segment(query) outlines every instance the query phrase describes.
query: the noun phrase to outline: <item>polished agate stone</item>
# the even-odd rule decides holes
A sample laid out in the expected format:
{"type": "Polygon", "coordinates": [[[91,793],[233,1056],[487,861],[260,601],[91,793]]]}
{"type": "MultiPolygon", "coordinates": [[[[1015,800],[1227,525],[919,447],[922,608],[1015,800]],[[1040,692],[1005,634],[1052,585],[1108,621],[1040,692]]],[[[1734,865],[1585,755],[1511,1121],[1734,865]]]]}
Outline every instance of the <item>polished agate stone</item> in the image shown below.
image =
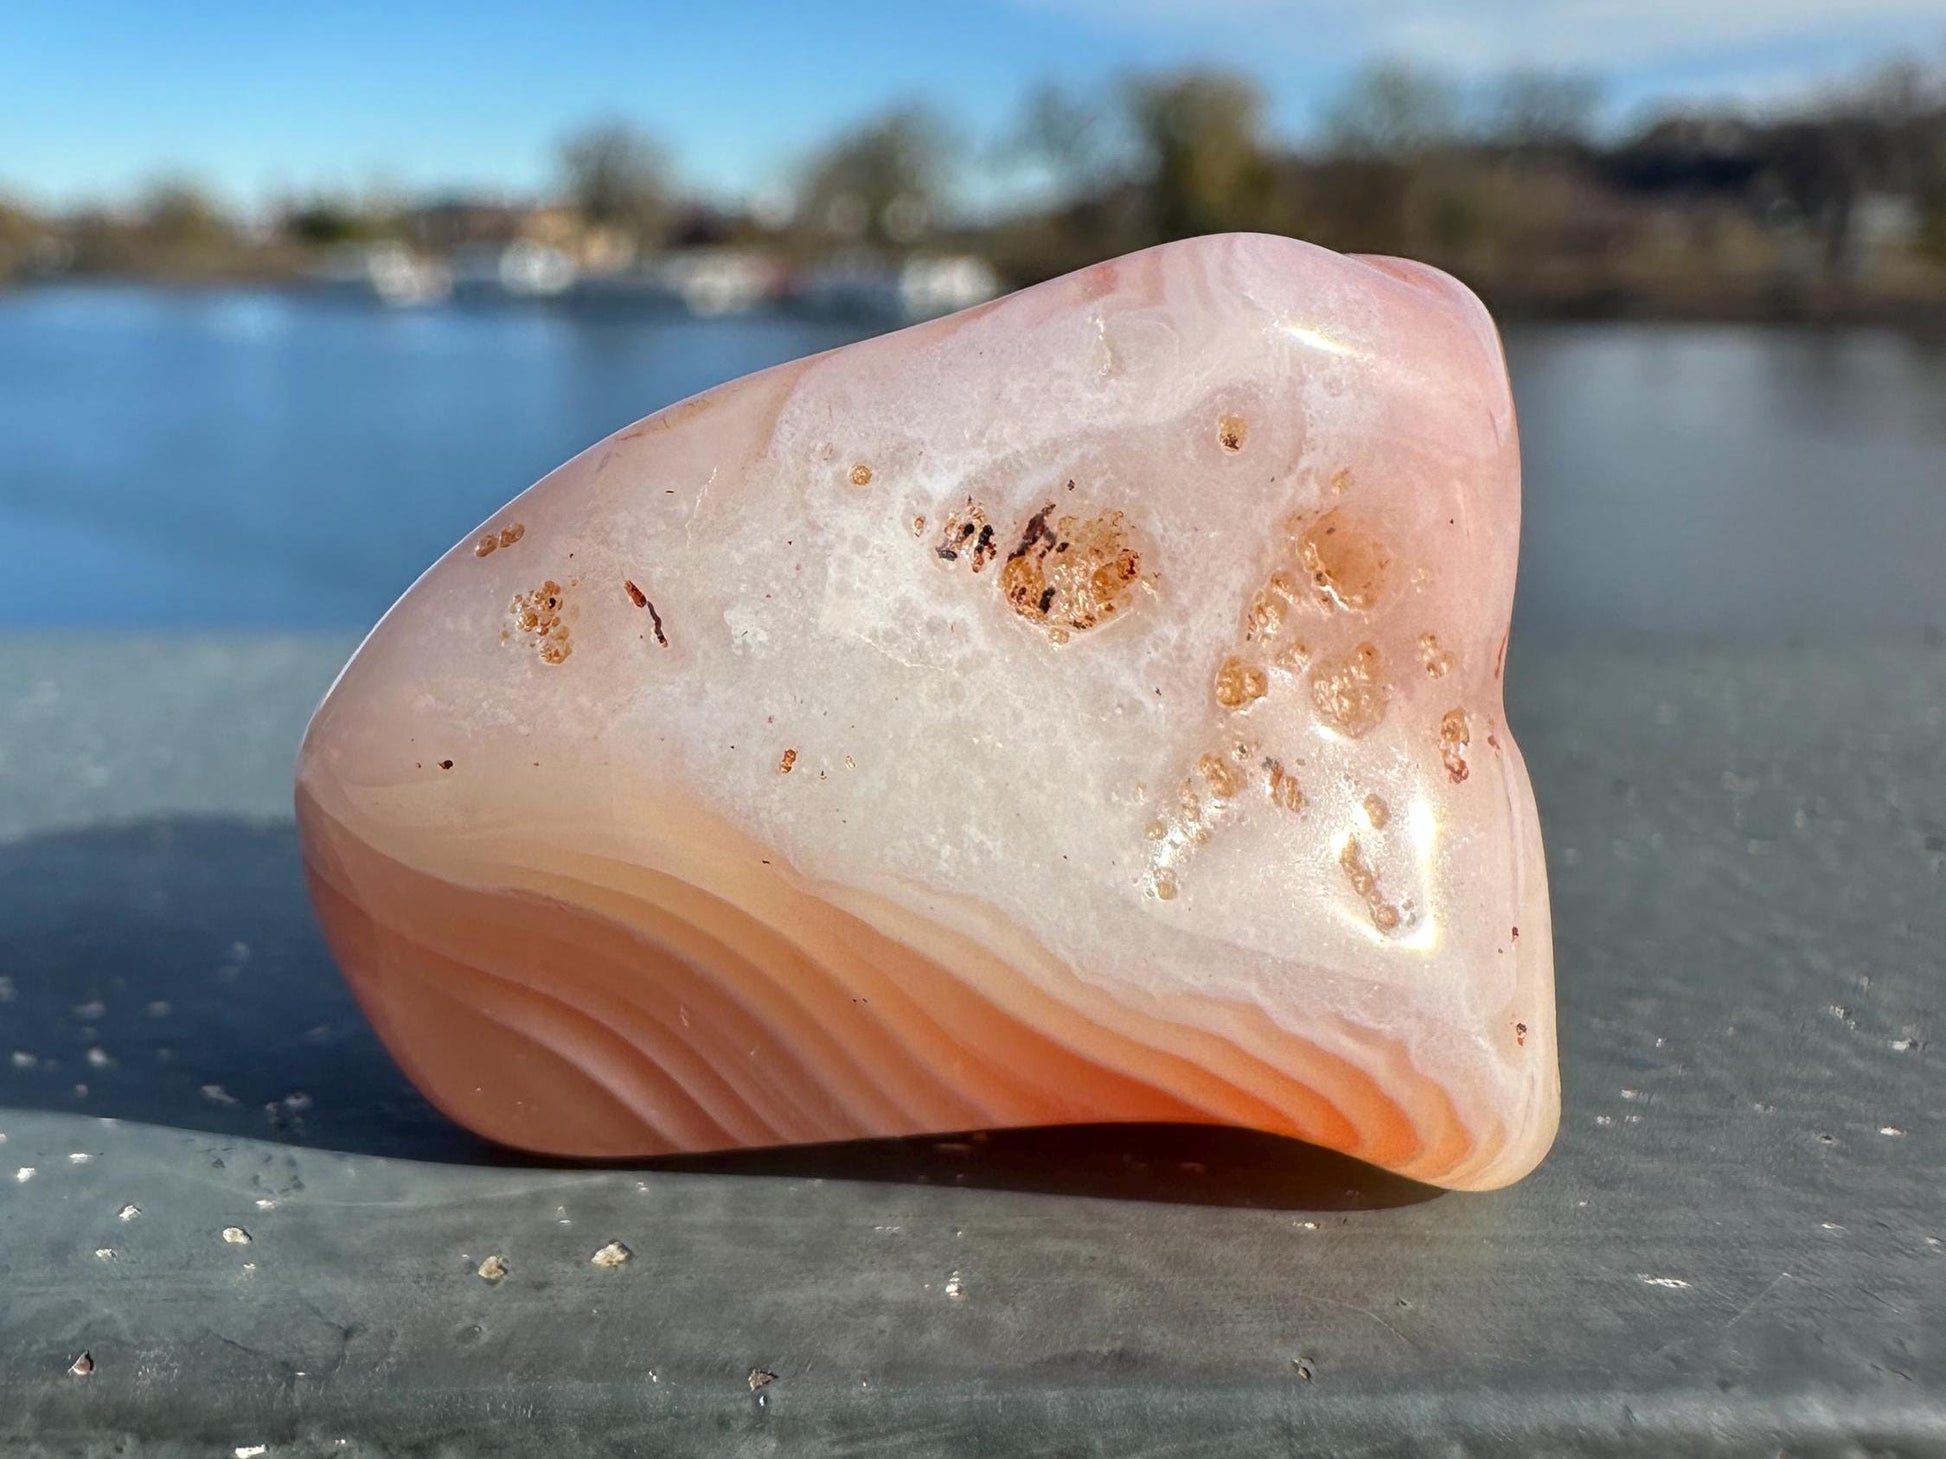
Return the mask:
{"type": "Polygon", "coordinates": [[[1104,264],[952,317],[744,378],[646,418],[567,462],[452,548],[383,619],[317,711],[301,755],[296,795],[311,886],[330,944],[383,1040],[430,1100],[481,1135],[534,1151],[603,1158],[1078,1121],[1200,1121],[1288,1134],[1448,1187],[1493,1188],[1527,1172],[1549,1147],[1559,1111],[1548,906],[1535,804],[1501,705],[1519,514],[1515,418],[1495,327],[1475,297],[1435,269],[1252,235],[1179,242],[1104,264]]]}

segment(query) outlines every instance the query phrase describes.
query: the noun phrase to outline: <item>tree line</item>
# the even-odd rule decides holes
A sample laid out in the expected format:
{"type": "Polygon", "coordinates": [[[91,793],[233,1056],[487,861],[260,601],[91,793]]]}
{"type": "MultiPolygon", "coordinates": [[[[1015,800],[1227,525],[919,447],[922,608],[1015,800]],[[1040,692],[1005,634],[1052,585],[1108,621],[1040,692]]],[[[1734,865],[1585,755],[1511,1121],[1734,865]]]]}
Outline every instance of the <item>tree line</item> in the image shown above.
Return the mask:
{"type": "MultiPolygon", "coordinates": [[[[1506,307],[1579,311],[1629,307],[1709,314],[1871,298],[1946,301],[1946,70],[1907,58],[1770,109],[1670,104],[1628,129],[1603,128],[1599,80],[1577,73],[1520,69],[1468,87],[1435,70],[1390,60],[1366,67],[1324,108],[1315,138],[1296,146],[1274,135],[1261,88],[1243,74],[1206,70],[1132,76],[1094,91],[1047,85],[1029,95],[1002,136],[973,141],[925,105],[895,106],[832,139],[801,167],[789,195],[734,209],[683,195],[663,148],[624,120],[595,123],[561,145],[548,213],[557,241],[603,240],[618,267],[667,247],[719,243],[759,245],[789,256],[948,250],[983,253],[1010,283],[1026,283],[1158,241],[1229,229],[1287,233],[1342,250],[1409,254],[1450,269],[1506,307]],[[973,182],[992,200],[975,212],[964,203],[973,182]]],[[[289,273],[327,246],[387,239],[435,249],[502,230],[543,209],[376,196],[314,196],[287,200],[266,219],[239,221],[188,181],[160,182],[132,206],[40,217],[0,199],[0,277],[47,270],[192,278],[289,273]]]]}

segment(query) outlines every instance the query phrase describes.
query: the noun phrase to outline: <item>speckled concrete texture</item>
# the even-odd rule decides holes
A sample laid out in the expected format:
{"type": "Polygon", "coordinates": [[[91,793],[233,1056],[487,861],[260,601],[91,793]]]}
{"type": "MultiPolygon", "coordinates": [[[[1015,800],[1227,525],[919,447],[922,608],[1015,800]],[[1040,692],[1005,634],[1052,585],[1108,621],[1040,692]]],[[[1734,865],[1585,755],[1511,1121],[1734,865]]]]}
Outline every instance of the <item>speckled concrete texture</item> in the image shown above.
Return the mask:
{"type": "Polygon", "coordinates": [[[1101,1129],[839,1147],[601,1169],[556,1168],[495,1153],[439,1119],[395,1073],[348,999],[308,917],[288,815],[288,768],[299,730],[350,641],[37,638],[0,647],[0,1452],[34,1454],[844,1454],[1680,1453],[1946,1453],[1946,1083],[1939,1011],[1946,929],[1946,650],[1922,639],[1862,648],[1522,648],[1510,660],[1510,716],[1537,784],[1553,881],[1566,1107],[1560,1143],[1533,1178],[1493,1196],[1444,1195],[1273,1140],[1198,1130],[1101,1129]],[[630,1261],[592,1260],[618,1240],[630,1261]]]}

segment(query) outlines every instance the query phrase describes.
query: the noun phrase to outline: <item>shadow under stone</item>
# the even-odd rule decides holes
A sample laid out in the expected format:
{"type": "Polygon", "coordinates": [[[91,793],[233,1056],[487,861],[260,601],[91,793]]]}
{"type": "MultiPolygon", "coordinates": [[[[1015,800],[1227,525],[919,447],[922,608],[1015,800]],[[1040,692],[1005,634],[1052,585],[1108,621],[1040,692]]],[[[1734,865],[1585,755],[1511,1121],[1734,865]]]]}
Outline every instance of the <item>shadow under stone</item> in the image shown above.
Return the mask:
{"type": "MultiPolygon", "coordinates": [[[[584,1164],[526,1156],[471,1135],[432,1108],[397,1069],[361,1014],[316,928],[304,887],[294,826],[184,816],[43,835],[0,847],[0,1107],[62,1111],[347,1152],[453,1163],[562,1167],[584,1164]]],[[[989,1131],[628,1161],[628,1168],[697,1174],[864,1180],[1199,1204],[1319,1211],[1387,1207],[1422,1201],[1439,1192],[1341,1155],[1279,1137],[1215,1126],[1115,1124],[989,1131]]]]}
{"type": "Polygon", "coordinates": [[[369,1154],[449,1161],[496,1160],[496,1149],[447,1120],[417,1093],[382,1048],[342,980],[311,917],[293,825],[220,818],[171,818],[34,837],[0,846],[0,995],[0,1079],[0,1107],[48,1109],[369,1154]]]}

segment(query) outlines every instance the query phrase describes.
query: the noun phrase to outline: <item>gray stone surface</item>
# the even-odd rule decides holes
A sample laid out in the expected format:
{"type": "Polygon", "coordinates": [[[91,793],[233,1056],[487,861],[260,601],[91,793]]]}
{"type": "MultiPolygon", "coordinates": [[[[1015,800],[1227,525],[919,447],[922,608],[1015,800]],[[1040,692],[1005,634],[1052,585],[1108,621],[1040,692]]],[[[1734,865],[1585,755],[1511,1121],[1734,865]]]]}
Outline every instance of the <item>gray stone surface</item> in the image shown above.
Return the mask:
{"type": "Polygon", "coordinates": [[[308,918],[287,810],[295,736],[349,641],[41,638],[0,646],[0,1330],[0,1453],[543,1454],[1809,1454],[1946,1453],[1946,1086],[1940,1008],[1946,925],[1946,651],[1923,641],[1849,649],[1516,649],[1509,710],[1538,784],[1553,882],[1567,1112],[1555,1153],[1528,1182],[1492,1196],[1440,1195],[1283,1142],[1203,1130],[1113,1129],[890,1143],[585,1170],[512,1159],[452,1130],[402,1083],[350,1004],[308,918]],[[605,1270],[590,1255],[618,1239],[634,1258],[605,1270]],[[510,1267],[497,1285],[475,1274],[490,1254],[510,1267]]]}

